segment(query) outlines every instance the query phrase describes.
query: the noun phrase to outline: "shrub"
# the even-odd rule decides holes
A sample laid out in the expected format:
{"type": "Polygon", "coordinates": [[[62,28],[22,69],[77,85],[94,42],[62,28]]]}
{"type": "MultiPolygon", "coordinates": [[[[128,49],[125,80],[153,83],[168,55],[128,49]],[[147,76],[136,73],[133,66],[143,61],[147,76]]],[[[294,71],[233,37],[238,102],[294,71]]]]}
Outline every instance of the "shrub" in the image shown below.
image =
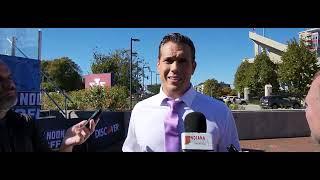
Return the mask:
{"type": "MultiPolygon", "coordinates": [[[[99,87],[95,87],[88,89],[84,89],[76,91],[72,91],[67,93],[73,102],[67,101],[68,109],[81,110],[94,110],[98,108],[106,109],[112,111],[122,111],[128,108],[127,100],[128,96],[128,91],[126,87],[122,86],[115,86],[110,88],[99,87]]],[[[42,97],[42,109],[59,110],[50,99],[47,95],[43,94],[42,97]]],[[[64,108],[65,99],[62,94],[55,92],[50,92],[49,94],[57,103],[61,108],[64,108]]]]}

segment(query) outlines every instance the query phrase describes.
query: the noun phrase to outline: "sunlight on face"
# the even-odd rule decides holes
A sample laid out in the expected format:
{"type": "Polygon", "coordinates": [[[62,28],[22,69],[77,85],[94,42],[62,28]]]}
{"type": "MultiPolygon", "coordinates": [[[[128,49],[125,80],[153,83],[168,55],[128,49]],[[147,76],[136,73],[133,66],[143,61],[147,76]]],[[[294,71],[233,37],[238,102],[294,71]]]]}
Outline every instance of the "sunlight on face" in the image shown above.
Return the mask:
{"type": "Polygon", "coordinates": [[[15,105],[17,98],[16,92],[16,88],[11,76],[11,73],[8,67],[4,63],[0,61],[0,110],[7,110],[11,108],[11,107],[15,105]]]}
{"type": "Polygon", "coordinates": [[[170,97],[177,98],[183,95],[188,89],[190,85],[190,79],[193,74],[196,67],[196,64],[192,57],[191,48],[187,45],[179,43],[179,44],[169,41],[162,46],[161,49],[160,59],[158,59],[157,68],[160,75],[160,78],[162,82],[163,91],[170,97]]]}

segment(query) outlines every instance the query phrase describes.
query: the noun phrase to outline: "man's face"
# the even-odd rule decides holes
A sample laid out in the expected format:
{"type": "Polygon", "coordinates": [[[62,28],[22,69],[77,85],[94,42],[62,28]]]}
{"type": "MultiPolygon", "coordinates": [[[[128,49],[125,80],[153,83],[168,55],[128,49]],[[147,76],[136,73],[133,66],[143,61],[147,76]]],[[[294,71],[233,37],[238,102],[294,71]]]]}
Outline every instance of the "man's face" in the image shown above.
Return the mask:
{"type": "Polygon", "coordinates": [[[305,100],[307,105],[306,110],[306,116],[312,135],[312,136],[316,141],[320,142],[320,76],[318,76],[312,83],[307,96],[305,100]]]}
{"type": "Polygon", "coordinates": [[[16,88],[11,76],[11,74],[7,66],[4,64],[0,62],[0,111],[3,110],[7,110],[11,108],[11,107],[15,105],[17,96],[16,93],[16,88]]]}
{"type": "Polygon", "coordinates": [[[187,90],[189,88],[191,76],[192,76],[196,67],[196,63],[192,57],[191,48],[187,45],[183,44],[179,44],[169,41],[162,46],[160,50],[160,58],[157,63],[157,68],[160,75],[161,80],[164,93],[169,96],[173,98],[177,98],[183,95],[187,90]]]}

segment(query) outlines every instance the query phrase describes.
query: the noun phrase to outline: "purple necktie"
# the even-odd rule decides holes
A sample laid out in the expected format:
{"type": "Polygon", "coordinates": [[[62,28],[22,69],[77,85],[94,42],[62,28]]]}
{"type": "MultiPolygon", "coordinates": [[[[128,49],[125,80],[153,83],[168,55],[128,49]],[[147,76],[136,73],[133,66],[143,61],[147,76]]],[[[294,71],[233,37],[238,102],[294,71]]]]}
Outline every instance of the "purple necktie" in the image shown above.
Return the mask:
{"type": "Polygon", "coordinates": [[[178,129],[178,125],[179,119],[177,109],[178,109],[178,105],[181,104],[181,101],[175,101],[172,99],[168,99],[168,101],[167,102],[170,108],[170,110],[164,122],[165,128],[165,151],[168,152],[179,152],[180,150],[180,137],[178,129]]]}

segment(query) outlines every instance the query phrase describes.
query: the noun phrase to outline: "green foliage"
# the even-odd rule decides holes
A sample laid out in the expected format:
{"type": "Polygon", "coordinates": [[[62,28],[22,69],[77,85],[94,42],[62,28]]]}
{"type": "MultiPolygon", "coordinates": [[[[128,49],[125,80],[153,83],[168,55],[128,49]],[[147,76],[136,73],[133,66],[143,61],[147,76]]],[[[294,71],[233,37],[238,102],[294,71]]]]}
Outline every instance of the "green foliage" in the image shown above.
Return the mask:
{"type": "Polygon", "coordinates": [[[216,79],[212,78],[214,79],[209,79],[204,82],[204,87],[203,91],[206,95],[217,98],[221,97],[223,95],[231,95],[232,93],[232,89],[229,87],[223,82],[218,82],[216,79]]]}
{"type": "Polygon", "coordinates": [[[68,94],[73,102],[74,103],[72,103],[68,101],[67,100],[68,104],[68,108],[71,109],[79,110],[92,109],[91,107],[90,109],[90,102],[89,104],[87,100],[88,98],[90,93],[88,93],[88,90],[84,89],[82,89],[77,91],[72,91],[68,93],[68,94]]]}
{"type": "Polygon", "coordinates": [[[230,109],[233,110],[245,110],[244,106],[242,106],[237,104],[229,103],[231,104],[227,104],[230,109]]]}
{"type": "Polygon", "coordinates": [[[292,95],[294,95],[298,97],[302,97],[307,94],[308,89],[308,85],[312,82],[312,78],[319,69],[319,66],[315,63],[317,63],[316,55],[314,52],[310,52],[306,46],[302,41],[299,43],[294,39],[288,42],[288,47],[287,51],[283,54],[281,58],[283,62],[279,65],[279,80],[282,88],[292,95]]]}
{"type": "Polygon", "coordinates": [[[107,98],[111,99],[110,103],[108,108],[112,110],[123,110],[127,108],[128,106],[126,99],[127,99],[129,95],[128,92],[129,92],[127,88],[123,86],[116,86],[111,88],[108,95],[110,95],[107,98]]]}
{"type": "Polygon", "coordinates": [[[236,110],[240,107],[239,106],[238,104],[229,104],[229,106],[228,107],[232,110],[236,110]]]}
{"type": "MultiPolygon", "coordinates": [[[[45,109],[58,110],[58,109],[45,93],[42,93],[41,99],[42,105],[42,109],[45,109]]],[[[52,99],[54,99],[58,105],[62,108],[65,106],[63,106],[64,104],[64,98],[62,94],[55,92],[48,92],[48,93],[52,99]]]]}
{"type": "Polygon", "coordinates": [[[250,65],[250,63],[246,61],[239,66],[235,75],[235,79],[234,83],[237,90],[243,92],[244,87],[250,87],[250,96],[262,96],[264,91],[264,86],[267,84],[271,84],[273,94],[289,94],[301,98],[307,94],[308,88],[311,82],[314,75],[319,69],[315,52],[311,52],[308,48],[302,41],[299,44],[295,39],[288,41],[288,46],[287,51],[283,53],[281,58],[282,62],[278,65],[271,62],[265,51],[257,56],[256,55],[254,63],[250,65]],[[282,90],[279,89],[280,86],[282,90]]]}
{"type": "Polygon", "coordinates": [[[158,94],[160,90],[160,86],[162,86],[160,84],[157,84],[153,85],[148,85],[148,91],[152,92],[154,94],[158,94]]]}
{"type": "MultiPolygon", "coordinates": [[[[235,89],[231,89],[231,91],[228,95],[227,93],[226,95],[237,96],[238,95],[238,91],[235,89]]],[[[222,94],[224,95],[226,94],[222,94]]]]}
{"type": "MultiPolygon", "coordinates": [[[[83,88],[83,86],[80,67],[68,57],[64,57],[56,59],[52,61],[41,61],[41,66],[42,70],[53,82],[55,84],[60,88],[67,91],[71,91],[81,89],[83,88]]],[[[42,88],[46,89],[49,91],[54,91],[54,86],[49,80],[44,77],[43,76],[42,83],[42,88]]]]}
{"type": "Polygon", "coordinates": [[[263,52],[256,56],[251,70],[249,79],[250,81],[249,86],[251,95],[261,97],[264,93],[264,89],[266,84],[271,84],[272,86],[272,92],[276,94],[279,90],[279,85],[277,75],[277,65],[272,62],[266,53],[266,51],[263,51],[263,52]]]}
{"type": "MultiPolygon", "coordinates": [[[[126,50],[117,50],[113,52],[106,55],[102,53],[96,52],[93,53],[93,62],[92,60],[91,67],[92,73],[112,73],[113,79],[113,84],[119,86],[124,86],[128,88],[126,89],[130,89],[130,53],[126,50]]],[[[139,78],[142,77],[142,70],[137,64],[133,62],[132,67],[132,92],[135,93],[140,86],[139,82],[139,78]]],[[[133,60],[134,61],[135,57],[133,60]]]]}
{"type": "Polygon", "coordinates": [[[245,87],[249,87],[251,96],[263,96],[264,88],[266,84],[271,84],[272,86],[272,92],[276,94],[279,90],[279,85],[277,75],[277,65],[272,62],[268,56],[265,50],[263,52],[256,56],[254,62],[250,64],[247,60],[241,63],[236,72],[235,77],[234,83],[235,85],[235,89],[241,93],[243,93],[245,87]]]}
{"type": "Polygon", "coordinates": [[[47,82],[43,82],[41,83],[42,89],[46,89],[47,91],[51,92],[55,91],[55,88],[53,83],[47,82]]]}
{"type": "MultiPolygon", "coordinates": [[[[115,111],[125,110],[128,108],[127,101],[128,95],[128,91],[126,87],[120,86],[115,86],[110,88],[106,88],[98,86],[92,88],[69,92],[68,94],[74,102],[67,101],[68,103],[68,109],[81,110],[93,110],[99,108],[108,109],[106,110],[115,111]]],[[[57,107],[50,100],[44,93],[42,96],[42,109],[53,109],[57,110],[57,107]]],[[[61,108],[64,108],[64,98],[61,94],[54,92],[49,93],[53,98],[58,103],[61,108]]]]}
{"type": "Polygon", "coordinates": [[[216,97],[216,98],[221,96],[219,83],[218,82],[217,80],[213,78],[214,79],[209,79],[204,82],[204,88],[203,90],[204,94],[205,94],[212,97],[216,97]]]}
{"type": "Polygon", "coordinates": [[[108,107],[110,102],[109,103],[108,94],[109,92],[107,88],[104,88],[100,86],[97,86],[90,88],[86,95],[85,102],[89,105],[87,106],[94,108],[92,109],[102,108],[104,109],[108,107]]]}
{"type": "Polygon", "coordinates": [[[242,62],[238,68],[235,74],[235,81],[234,79],[235,88],[238,92],[243,93],[245,87],[249,87],[251,79],[251,72],[253,67],[253,63],[249,63],[246,59],[246,61],[242,62]]]}
{"type": "Polygon", "coordinates": [[[233,92],[231,88],[229,87],[220,87],[220,91],[221,93],[219,97],[223,95],[232,95],[233,92]]]}

